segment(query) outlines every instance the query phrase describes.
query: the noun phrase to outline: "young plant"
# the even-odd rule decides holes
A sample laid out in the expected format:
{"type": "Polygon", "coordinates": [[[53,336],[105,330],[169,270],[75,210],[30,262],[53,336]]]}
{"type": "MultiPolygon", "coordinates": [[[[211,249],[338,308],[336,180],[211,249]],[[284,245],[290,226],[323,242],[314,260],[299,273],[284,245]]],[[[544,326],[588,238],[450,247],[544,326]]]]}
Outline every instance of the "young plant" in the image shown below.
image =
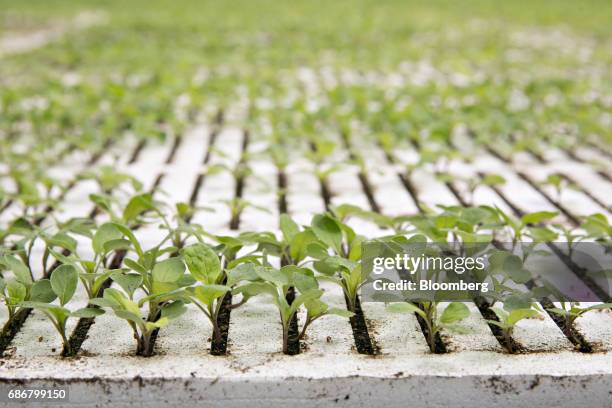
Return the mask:
{"type": "Polygon", "coordinates": [[[102,246],[111,247],[116,240],[110,235],[120,233],[122,241],[128,241],[130,245],[124,242],[120,245],[124,250],[128,248],[136,254],[136,259],[124,258],[125,269],[106,272],[123,290],[110,288],[105,290],[102,298],[91,299],[91,303],[105,308],[111,308],[117,316],[126,320],[132,329],[137,343],[137,354],[144,356],[151,356],[154,352],[152,337],[155,330],[167,325],[169,321],[181,315],[185,310],[184,304],[187,299],[184,288],[192,285],[194,281],[190,274],[185,274],[185,265],[180,257],[172,257],[165,259],[160,259],[167,254],[173,254],[177,252],[177,247],[163,245],[171,238],[172,231],[154,247],[145,251],[135,236],[127,226],[117,223],[111,223],[109,230],[109,240],[102,246]],[[146,295],[137,301],[134,300],[134,293],[140,289],[146,295]],[[147,318],[143,319],[140,312],[141,307],[146,307],[148,311],[147,318]]]}
{"type": "Polygon", "coordinates": [[[542,181],[542,185],[547,185],[553,187],[556,193],[556,199],[557,203],[561,203],[562,193],[568,189],[577,188],[574,184],[568,181],[568,179],[561,174],[557,173],[549,174],[543,183],[542,181]]]}
{"type": "Polygon", "coordinates": [[[125,184],[129,184],[135,192],[139,192],[143,187],[141,182],[135,177],[125,173],[117,171],[113,166],[101,166],[100,168],[84,172],[79,178],[84,180],[91,179],[95,180],[99,186],[99,190],[103,192],[116,192],[116,190],[121,188],[125,184]]]}
{"type": "Polygon", "coordinates": [[[561,304],[561,308],[554,307],[545,309],[563,318],[564,320],[564,330],[566,335],[571,336],[575,336],[574,332],[575,328],[574,324],[577,319],[587,313],[592,311],[609,309],[612,308],[612,303],[598,304],[582,308],[578,302],[572,302],[562,301],[561,304]]]}
{"type": "Polygon", "coordinates": [[[513,353],[517,351],[517,346],[512,337],[516,326],[521,320],[535,317],[539,315],[538,311],[534,309],[534,305],[527,307],[524,306],[516,308],[507,307],[503,309],[496,307],[491,308],[499,320],[492,320],[494,319],[487,320],[488,323],[499,327],[503,343],[510,352],[513,353]]]}
{"type": "Polygon", "coordinates": [[[312,257],[318,260],[314,262],[315,269],[321,274],[321,278],[337,284],[342,287],[347,300],[348,310],[354,313],[356,310],[358,290],[365,282],[368,275],[362,272],[360,261],[361,255],[361,244],[366,238],[357,234],[346,224],[331,214],[320,214],[313,217],[310,228],[316,237],[321,243],[309,244],[309,252],[312,257]]]}
{"type": "Polygon", "coordinates": [[[117,270],[107,268],[112,254],[124,253],[132,248],[132,242],[128,237],[135,240],[130,230],[126,227],[116,223],[108,222],[98,227],[93,234],[83,225],[84,230],[82,234],[91,238],[91,245],[93,252],[93,257],[89,259],[84,258],[78,254],[76,241],[66,233],[58,233],[51,237],[44,237],[47,244],[45,255],[50,254],[61,263],[71,265],[77,270],[80,279],[90,299],[99,296],[104,285],[117,270]],[[56,246],[67,249],[69,254],[65,255],[56,250],[56,246]]]}
{"type": "Polygon", "coordinates": [[[185,294],[189,299],[209,320],[213,328],[213,336],[217,342],[221,342],[221,334],[218,322],[219,315],[224,298],[227,292],[231,290],[230,286],[222,285],[225,277],[223,272],[221,262],[216,252],[206,244],[202,243],[197,243],[183,249],[181,252],[191,276],[202,285],[187,287],[185,294]]]}
{"type": "Polygon", "coordinates": [[[339,163],[329,163],[328,159],[337,147],[335,142],[319,137],[311,137],[311,149],[305,151],[305,155],[315,164],[315,175],[320,183],[324,183],[328,176],[342,169],[343,165],[339,163]]]}
{"type": "Polygon", "coordinates": [[[440,352],[436,348],[436,336],[443,327],[450,327],[470,316],[470,309],[463,303],[457,302],[453,302],[448,305],[440,315],[438,315],[438,302],[422,302],[418,305],[408,302],[390,303],[386,310],[396,313],[415,313],[421,317],[425,323],[427,328],[427,342],[432,353],[440,352]]]}
{"type": "Polygon", "coordinates": [[[612,238],[612,227],[609,222],[607,217],[603,214],[599,213],[595,213],[590,215],[585,218],[581,226],[582,229],[587,233],[587,237],[601,243],[605,244],[609,244],[612,238]]]}
{"type": "Polygon", "coordinates": [[[257,294],[265,294],[271,296],[274,304],[278,308],[282,327],[283,340],[282,347],[283,353],[290,354],[289,345],[290,340],[297,341],[305,335],[307,327],[320,317],[333,314],[348,317],[352,316],[352,313],[329,307],[319,299],[324,291],[318,288],[318,283],[313,274],[310,270],[292,265],[285,266],[279,269],[268,266],[255,265],[253,269],[259,280],[247,283],[235,289],[235,293],[239,293],[244,296],[251,297],[257,294]],[[307,320],[295,339],[290,339],[290,323],[302,305],[305,305],[308,311],[307,320]],[[287,294],[290,287],[294,287],[299,292],[290,305],[287,300],[287,294]]]}
{"type": "Polygon", "coordinates": [[[10,254],[5,254],[0,259],[0,265],[4,271],[12,271],[13,275],[13,279],[7,280],[0,276],[0,297],[4,302],[7,308],[8,314],[8,320],[7,325],[14,318],[18,311],[22,307],[21,302],[28,301],[52,302],[55,298],[50,290],[50,283],[49,279],[42,279],[35,282],[33,281],[30,269],[24,264],[22,260],[10,254]]]}
{"type": "Polygon", "coordinates": [[[80,318],[97,316],[104,313],[102,309],[85,307],[74,311],[66,307],[75,294],[79,279],[77,270],[71,265],[60,265],[52,274],[48,285],[40,286],[41,293],[36,296],[39,300],[34,300],[24,301],[19,304],[20,307],[27,307],[39,310],[49,319],[61,337],[63,345],[62,352],[62,356],[71,356],[72,352],[69,340],[66,333],[66,328],[67,322],[70,317],[76,317],[80,318]],[[59,305],[50,303],[57,297],[59,301],[59,305]]]}
{"type": "Polygon", "coordinates": [[[589,237],[588,235],[581,231],[570,227],[567,227],[561,224],[555,224],[554,227],[561,232],[561,236],[564,238],[567,245],[568,256],[570,260],[572,259],[576,245],[581,241],[589,237]]]}
{"type": "Polygon", "coordinates": [[[121,286],[122,290],[111,288],[105,290],[102,298],[91,299],[91,303],[101,307],[112,309],[116,316],[127,321],[131,328],[137,343],[137,354],[146,357],[153,355],[153,347],[152,336],[156,330],[167,325],[173,319],[178,317],[186,311],[184,304],[185,295],[183,288],[191,284],[193,279],[184,275],[185,265],[178,257],[157,261],[154,252],[148,252],[144,254],[146,267],[137,261],[125,262],[137,273],[114,275],[113,279],[121,286]],[[146,296],[137,301],[134,300],[134,292],[140,288],[145,291],[146,296]],[[140,311],[143,306],[148,310],[148,316],[143,318],[140,311]]]}
{"type": "Polygon", "coordinates": [[[558,216],[558,212],[548,211],[542,211],[525,214],[518,220],[495,206],[497,214],[504,224],[505,229],[509,234],[512,242],[512,246],[511,250],[514,251],[519,243],[522,243],[524,237],[531,238],[534,242],[534,244],[553,241],[558,235],[555,231],[550,228],[544,223],[558,216]]]}
{"type": "Polygon", "coordinates": [[[246,243],[256,243],[257,247],[256,252],[279,257],[281,260],[281,266],[290,265],[302,266],[310,262],[307,257],[312,256],[320,253],[320,248],[324,245],[317,237],[311,228],[301,228],[291,217],[286,214],[281,214],[279,221],[280,229],[282,234],[279,239],[274,233],[268,232],[247,232],[240,234],[239,238],[246,243]]]}

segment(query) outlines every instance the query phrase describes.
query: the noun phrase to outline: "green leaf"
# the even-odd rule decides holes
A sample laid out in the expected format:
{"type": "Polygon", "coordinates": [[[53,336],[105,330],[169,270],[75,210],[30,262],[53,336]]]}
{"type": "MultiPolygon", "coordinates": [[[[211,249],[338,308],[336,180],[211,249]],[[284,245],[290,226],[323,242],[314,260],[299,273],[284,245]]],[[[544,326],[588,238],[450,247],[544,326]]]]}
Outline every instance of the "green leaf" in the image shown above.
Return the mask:
{"type": "Polygon", "coordinates": [[[82,308],[70,313],[70,316],[81,318],[90,318],[98,316],[102,314],[104,314],[104,310],[97,308],[85,307],[87,308],[82,308]]]}
{"type": "Polygon", "coordinates": [[[6,300],[8,304],[12,305],[16,305],[25,300],[27,293],[27,288],[22,284],[20,282],[11,280],[6,285],[7,298],[6,300]]]}
{"type": "Polygon", "coordinates": [[[513,309],[508,315],[506,322],[508,325],[513,326],[521,320],[527,318],[534,317],[539,313],[535,310],[531,309],[513,309]]]}
{"type": "Polygon", "coordinates": [[[336,315],[342,317],[349,318],[354,316],[354,313],[345,309],[333,308],[329,308],[326,313],[326,314],[331,315],[336,315]]]}
{"type": "Polygon", "coordinates": [[[222,285],[204,285],[190,288],[187,290],[190,295],[194,297],[202,303],[209,306],[212,305],[215,300],[225,295],[229,290],[230,292],[230,287],[222,285]]]}
{"type": "Polygon", "coordinates": [[[143,281],[143,276],[139,274],[129,273],[115,272],[110,275],[111,279],[124,289],[131,298],[135,291],[142,285],[143,281]]]}
{"type": "Polygon", "coordinates": [[[178,281],[181,279],[185,270],[185,264],[177,257],[164,260],[158,263],[153,267],[152,276],[152,294],[157,294],[167,292],[175,289],[179,287],[178,281]]]}
{"type": "Polygon", "coordinates": [[[182,254],[188,269],[192,276],[197,280],[205,284],[212,284],[216,283],[222,272],[221,262],[215,251],[207,245],[202,243],[197,243],[183,249],[182,254]]]}
{"type": "Polygon", "coordinates": [[[289,286],[290,282],[291,273],[289,269],[280,270],[270,267],[255,266],[255,270],[256,274],[263,280],[271,283],[278,287],[289,286]]]}
{"type": "Polygon", "coordinates": [[[440,324],[446,325],[454,323],[469,317],[470,311],[468,307],[464,303],[458,302],[452,302],[446,307],[440,317],[440,324]]]}
{"type": "Polygon", "coordinates": [[[595,238],[604,237],[611,235],[612,231],[607,218],[604,214],[598,213],[587,216],[584,222],[581,226],[590,236],[595,238]]]}
{"type": "Polygon", "coordinates": [[[105,223],[99,227],[94,236],[92,242],[92,246],[95,253],[101,255],[106,253],[105,248],[105,244],[108,242],[121,239],[123,236],[122,232],[117,229],[116,225],[112,223],[105,223]]]}
{"type": "Polygon", "coordinates": [[[500,175],[496,174],[487,174],[482,180],[483,184],[489,186],[501,185],[506,183],[506,181],[504,177],[500,175]]]}
{"type": "Polygon", "coordinates": [[[604,304],[599,304],[587,307],[586,310],[586,311],[599,310],[611,309],[612,307],[612,303],[602,303],[604,304]]]}
{"type": "Polygon", "coordinates": [[[49,279],[41,279],[33,284],[30,291],[30,295],[29,300],[42,302],[49,303],[56,299],[57,296],[53,290],[49,279]]]}
{"type": "Polygon", "coordinates": [[[124,263],[128,268],[137,272],[140,274],[146,274],[147,272],[146,268],[136,261],[133,260],[129,258],[124,258],[124,263]]]}
{"type": "Polygon", "coordinates": [[[314,215],[311,225],[313,231],[317,238],[334,250],[338,255],[342,254],[342,231],[336,220],[328,215],[319,215],[314,215]]]}
{"type": "Polygon", "coordinates": [[[148,322],[148,321],[144,323],[145,329],[145,331],[150,332],[158,328],[162,328],[168,325],[170,319],[167,317],[160,317],[157,321],[153,322],[148,322]]]}
{"type": "Polygon", "coordinates": [[[289,267],[291,271],[291,284],[297,288],[299,292],[305,292],[309,290],[318,288],[318,283],[313,273],[309,270],[305,268],[301,268],[290,265],[281,268],[284,270],[289,267]]]}
{"type": "Polygon", "coordinates": [[[398,302],[396,303],[392,303],[387,306],[387,311],[395,313],[416,313],[423,317],[423,318],[427,318],[425,312],[415,305],[411,303],[405,302],[398,302]]]}
{"type": "Polygon", "coordinates": [[[120,309],[115,309],[114,311],[117,316],[121,318],[132,322],[136,324],[142,330],[143,330],[145,326],[145,322],[144,321],[139,314],[137,314],[131,311],[120,309]]]}
{"type": "Polygon", "coordinates": [[[114,251],[126,250],[125,251],[129,250],[131,246],[131,242],[129,240],[121,239],[114,239],[116,240],[111,240],[104,243],[103,250],[105,251],[102,253],[107,254],[111,252],[114,251]]]}
{"type": "Polygon", "coordinates": [[[528,227],[529,234],[535,242],[550,242],[555,240],[559,236],[556,232],[549,229],[545,227],[528,227]]]}
{"type": "Polygon", "coordinates": [[[55,317],[62,325],[70,314],[70,311],[66,308],[51,304],[40,302],[28,301],[19,303],[21,307],[23,307],[41,310],[49,313],[55,317]]]}
{"type": "Polygon", "coordinates": [[[182,301],[175,301],[171,303],[164,306],[161,311],[161,317],[168,319],[173,319],[181,315],[187,311],[187,309],[182,301]]]}
{"type": "Polygon", "coordinates": [[[17,281],[24,284],[28,286],[32,284],[32,279],[30,271],[28,267],[24,264],[22,260],[14,256],[10,255],[5,255],[2,260],[2,262],[7,268],[7,269],[12,271],[17,281]]]}
{"type": "Polygon", "coordinates": [[[566,310],[554,307],[552,308],[546,308],[547,311],[554,313],[561,316],[567,316],[572,315],[572,313],[566,310]]]}
{"type": "Polygon", "coordinates": [[[311,299],[304,302],[304,306],[306,307],[308,314],[312,319],[316,318],[325,314],[328,312],[328,305],[324,302],[319,299],[311,299]]]}
{"type": "Polygon", "coordinates": [[[63,248],[68,250],[73,253],[76,252],[77,245],[77,241],[71,237],[67,233],[59,232],[54,235],[45,239],[46,243],[50,246],[55,246],[63,248]]]}
{"type": "Polygon", "coordinates": [[[109,298],[92,298],[94,299],[90,299],[89,303],[103,308],[113,308],[120,307],[120,304],[113,300],[109,298]]]}
{"type": "Polygon", "coordinates": [[[143,257],[143,251],[141,246],[138,240],[133,233],[130,228],[126,226],[119,223],[112,223],[121,233],[129,239],[137,253],[139,257],[143,257]]]}
{"type": "Polygon", "coordinates": [[[276,287],[272,284],[267,282],[251,282],[242,285],[236,288],[231,292],[234,294],[242,294],[244,297],[249,298],[256,296],[260,294],[270,294],[276,297],[277,293],[276,287]]]}
{"type": "Polygon", "coordinates": [[[131,198],[124,210],[123,215],[123,219],[126,223],[133,220],[140,215],[146,211],[151,210],[155,208],[153,201],[152,195],[149,193],[145,193],[143,194],[137,195],[131,198]]]}
{"type": "Polygon", "coordinates": [[[105,211],[109,213],[112,213],[112,203],[111,199],[107,196],[100,195],[96,194],[90,194],[89,196],[89,200],[93,202],[96,206],[105,211]]]}
{"type": "Polygon", "coordinates": [[[539,211],[541,212],[536,212],[524,215],[521,219],[522,223],[526,225],[527,224],[537,224],[542,222],[546,220],[550,220],[558,215],[558,212],[552,211],[539,211]]]}
{"type": "MultiPolygon", "coordinates": [[[[311,244],[315,244],[319,242],[316,237],[312,230],[304,230],[306,231],[301,231],[294,235],[293,239],[290,242],[290,255],[292,259],[296,262],[302,261],[308,254],[309,257],[309,248],[311,244]]],[[[322,247],[321,245],[318,246],[322,247]]]]}
{"type": "Polygon", "coordinates": [[[50,283],[53,291],[57,296],[62,306],[68,303],[75,293],[78,282],[78,272],[74,266],[64,264],[56,268],[51,275],[50,283]]]}
{"type": "Polygon", "coordinates": [[[296,234],[300,232],[298,226],[289,215],[285,214],[281,214],[280,219],[280,228],[283,234],[285,242],[291,243],[296,235],[296,234]]]}
{"type": "Polygon", "coordinates": [[[259,277],[256,272],[255,269],[256,264],[248,262],[236,266],[233,268],[227,271],[227,285],[231,287],[238,283],[242,281],[254,281],[260,278],[259,277]]]}
{"type": "Polygon", "coordinates": [[[320,289],[311,289],[299,294],[299,295],[295,298],[290,306],[290,311],[293,313],[297,311],[301,305],[310,300],[319,299],[323,295],[324,291],[320,289]]]}
{"type": "Polygon", "coordinates": [[[503,306],[506,311],[510,311],[518,309],[530,309],[532,301],[530,294],[526,293],[524,294],[513,294],[504,298],[504,304],[503,306]]]}

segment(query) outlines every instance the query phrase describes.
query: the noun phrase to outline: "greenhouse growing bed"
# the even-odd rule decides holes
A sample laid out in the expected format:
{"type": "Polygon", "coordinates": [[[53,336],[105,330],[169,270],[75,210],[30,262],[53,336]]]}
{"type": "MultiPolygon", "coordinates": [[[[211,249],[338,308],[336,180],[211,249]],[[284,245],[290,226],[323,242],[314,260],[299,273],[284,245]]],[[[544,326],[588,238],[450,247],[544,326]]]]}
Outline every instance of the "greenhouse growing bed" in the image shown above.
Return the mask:
{"type": "MultiPolygon", "coordinates": [[[[99,316],[89,329],[79,357],[63,360],[57,356],[62,344],[45,317],[34,311],[5,352],[3,387],[30,385],[38,387],[70,386],[70,405],[110,404],[131,406],[135,401],[148,406],[204,401],[212,405],[242,405],[246,401],[263,406],[275,400],[305,406],[333,401],[342,404],[369,404],[374,402],[401,407],[407,399],[417,406],[442,405],[476,399],[492,404],[524,402],[532,406],[574,406],[579,402],[603,407],[609,399],[612,338],[612,316],[608,310],[584,315],[579,322],[579,330],[597,352],[580,354],[550,317],[519,322],[513,337],[526,348],[518,355],[507,355],[474,305],[474,312],[464,323],[469,333],[441,332],[450,352],[432,356],[415,315],[386,314],[382,303],[361,304],[375,350],[372,356],[358,354],[350,322],[329,318],[312,327],[299,356],[283,356],[280,352],[282,334],[273,305],[257,300],[247,308],[231,312],[228,356],[208,356],[211,328],[194,308],[158,334],[155,356],[145,360],[132,355],[133,338],[124,323],[109,315],[99,316]],[[571,388],[573,400],[561,392],[571,388]]],[[[234,164],[240,160],[242,149],[261,150],[266,146],[255,139],[244,145],[245,132],[239,128],[203,124],[188,131],[178,142],[169,138],[164,145],[148,144],[135,155],[135,147],[117,146],[99,158],[100,164],[118,154],[120,170],[149,175],[143,182],[157,193],[208,205],[218,198],[232,198],[234,180],[222,173],[198,177],[203,168],[197,154],[211,164],[234,164]]],[[[309,174],[308,163],[298,163],[286,169],[287,211],[304,222],[325,207],[316,178],[309,174]],[[305,202],[312,207],[299,208],[305,202]]],[[[252,165],[253,173],[243,181],[244,198],[272,210],[268,213],[255,210],[241,213],[239,226],[277,230],[277,193],[258,189],[256,176],[275,182],[275,169],[264,163],[252,165]]],[[[331,202],[367,206],[368,199],[354,167],[348,167],[330,177],[331,202]]],[[[384,212],[416,207],[398,176],[385,178],[388,185],[374,183],[373,198],[380,200],[384,212]]],[[[97,187],[93,181],[79,181],[66,194],[62,217],[74,211],[87,212],[82,203],[97,187]]],[[[458,199],[446,185],[431,179],[415,188],[423,196],[445,197],[452,206],[458,199]]],[[[231,234],[229,209],[220,207],[215,218],[194,219],[210,230],[231,234]]],[[[521,177],[515,176],[517,186],[504,187],[511,198],[519,191],[542,208],[542,193],[521,184],[521,177]]],[[[389,176],[398,172],[375,146],[371,146],[370,164],[389,176]]],[[[355,219],[351,226],[368,237],[384,236],[385,231],[372,223],[355,219]]],[[[324,301],[343,308],[344,300],[340,287],[326,284],[324,301]]],[[[482,158],[488,170],[495,161],[509,180],[514,167],[490,155],[482,158]]],[[[136,230],[144,242],[154,242],[160,231],[151,226],[136,230]]],[[[495,198],[500,206],[508,205],[503,192],[491,190],[485,200],[495,198]]],[[[594,171],[586,165],[572,162],[573,176],[594,171]]],[[[590,198],[575,194],[581,205],[572,208],[583,209],[590,198]]],[[[87,294],[76,293],[80,303],[87,304],[87,294]]],[[[478,172],[477,163],[464,170],[478,172]]],[[[62,175],[71,174],[59,167],[55,171],[62,175]]],[[[10,214],[10,206],[3,214],[10,214]]]]}
{"type": "MultiPolygon", "coordinates": [[[[295,65],[285,65],[286,43],[270,34],[251,35],[260,25],[249,18],[276,7],[264,2],[259,12],[245,6],[240,29],[195,12],[189,0],[171,16],[140,14],[130,7],[109,3],[94,26],[78,26],[13,56],[6,54],[0,72],[0,297],[0,406],[281,406],[452,406],[607,407],[612,399],[612,304],[609,285],[612,182],[609,124],[610,86],[604,81],[610,62],[610,37],[605,31],[571,36],[562,28],[526,28],[519,14],[511,14],[504,59],[512,67],[491,64],[481,30],[506,40],[505,32],[489,32],[475,19],[462,26],[463,37],[474,40],[473,67],[447,50],[448,43],[459,41],[438,4],[433,26],[421,25],[411,35],[432,46],[427,59],[418,45],[404,45],[403,34],[376,20],[374,32],[389,36],[380,50],[358,35],[364,21],[349,13],[347,27],[357,41],[346,54],[319,54],[298,34],[295,65]],[[470,294],[469,299],[373,299],[364,290],[371,283],[364,255],[369,242],[392,244],[444,242],[444,253],[457,248],[464,254],[470,242],[490,245],[488,256],[504,261],[492,294],[470,294]],[[580,299],[566,299],[551,289],[536,260],[538,243],[555,262],[555,275],[580,299]],[[595,246],[604,260],[595,274],[577,249],[581,244],[595,246]],[[64,390],[61,396],[40,399],[20,393],[24,390],[64,390]],[[366,42],[365,52],[387,62],[370,64],[359,59],[360,40],[366,42]],[[544,49],[564,68],[557,72],[538,59],[544,49]],[[233,64],[214,44],[236,47],[233,64]],[[519,71],[531,64],[539,69],[529,83],[519,71]],[[173,64],[157,66],[157,51],[173,64]],[[222,34],[229,26],[237,35],[230,38],[222,34]],[[47,72],[31,62],[48,62],[47,72]],[[206,48],[205,63],[197,55],[206,48]]],[[[82,12],[59,1],[57,11],[39,4],[23,15],[53,27],[82,12]]],[[[331,23],[346,11],[337,5],[310,30],[308,41],[328,43],[324,33],[337,33],[331,23]]],[[[365,1],[363,9],[383,14],[398,31],[405,22],[391,11],[406,9],[392,1],[384,11],[365,1]]],[[[296,34],[290,28],[293,14],[282,7],[280,23],[271,22],[270,33],[296,34]]],[[[576,16],[574,32],[585,33],[582,20],[576,16]]],[[[475,2],[483,18],[488,18],[486,3],[475,2]]],[[[210,11],[230,11],[222,5],[206,5],[210,11]]],[[[298,8],[306,15],[316,12],[303,3],[298,8]]],[[[432,10],[414,6],[422,18],[432,10]]]]}

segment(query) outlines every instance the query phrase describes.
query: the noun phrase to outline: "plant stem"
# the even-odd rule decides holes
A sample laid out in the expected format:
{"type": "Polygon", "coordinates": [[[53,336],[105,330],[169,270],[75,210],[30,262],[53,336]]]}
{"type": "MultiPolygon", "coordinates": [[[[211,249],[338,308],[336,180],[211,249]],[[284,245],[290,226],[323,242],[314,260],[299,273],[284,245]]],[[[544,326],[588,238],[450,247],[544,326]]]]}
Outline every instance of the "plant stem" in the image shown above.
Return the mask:
{"type": "Polygon", "coordinates": [[[289,354],[288,351],[288,330],[289,328],[287,323],[286,325],[284,321],[283,324],[283,343],[282,350],[284,354],[289,354]]]}

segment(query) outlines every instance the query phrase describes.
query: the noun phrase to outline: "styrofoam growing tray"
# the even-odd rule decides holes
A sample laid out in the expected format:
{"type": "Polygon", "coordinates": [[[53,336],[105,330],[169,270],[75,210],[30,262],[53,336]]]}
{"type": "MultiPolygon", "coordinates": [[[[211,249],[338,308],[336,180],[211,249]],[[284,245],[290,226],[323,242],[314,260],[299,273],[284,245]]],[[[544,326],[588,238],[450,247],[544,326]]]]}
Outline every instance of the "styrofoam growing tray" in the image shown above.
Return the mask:
{"type": "MultiPolygon", "coordinates": [[[[526,354],[512,355],[505,353],[477,311],[464,324],[470,327],[469,334],[446,331],[442,332],[451,352],[443,355],[431,355],[414,315],[388,315],[381,304],[367,303],[362,304],[370,333],[380,351],[375,357],[357,354],[348,320],[329,316],[312,324],[302,354],[288,357],[280,353],[281,335],[277,312],[270,304],[257,300],[231,313],[228,356],[215,357],[208,354],[211,329],[199,311],[193,309],[159,333],[155,357],[135,357],[133,340],[127,324],[111,315],[98,316],[78,357],[71,359],[59,358],[60,343],[49,322],[34,311],[0,362],[0,396],[13,387],[69,387],[69,399],[64,406],[219,406],[228,407],[284,405],[309,407],[318,405],[424,407],[469,406],[476,404],[530,407],[610,407],[612,378],[612,316],[609,310],[589,314],[579,319],[579,328],[588,341],[598,345],[598,352],[591,354],[578,353],[548,316],[519,323],[514,336],[527,348],[526,354]]],[[[200,164],[212,128],[200,125],[185,135],[171,163],[164,163],[173,144],[171,139],[163,145],[147,144],[135,163],[119,162],[121,170],[143,174],[146,189],[159,180],[157,198],[170,201],[188,201],[198,175],[206,169],[200,164]]],[[[268,214],[251,209],[242,215],[241,224],[248,229],[275,229],[277,213],[273,166],[253,162],[255,176],[245,178],[244,198],[273,210],[268,214]],[[271,191],[264,191],[256,179],[271,177],[271,191]]],[[[313,213],[324,210],[320,190],[309,163],[297,159],[286,169],[288,210],[301,222],[307,223],[313,213]]],[[[213,232],[236,233],[228,231],[229,215],[220,200],[233,198],[234,181],[222,173],[204,177],[196,203],[217,209],[217,214],[200,213],[193,220],[213,232]]],[[[416,212],[416,206],[397,178],[398,169],[388,162],[371,163],[373,195],[382,208],[396,214],[416,212]]],[[[522,204],[528,212],[551,207],[534,189],[519,179],[511,165],[484,154],[472,167],[460,167],[456,170],[472,173],[493,167],[510,180],[503,190],[510,198],[524,197],[522,204]]],[[[368,203],[354,166],[349,166],[329,179],[333,204],[348,203],[364,206],[368,203]]],[[[420,200],[432,208],[436,203],[453,204],[457,201],[445,185],[428,174],[416,175],[415,183],[420,200]]],[[[239,160],[243,134],[239,128],[220,129],[216,142],[223,155],[212,153],[210,164],[220,162],[232,166],[239,160]]],[[[82,202],[93,186],[79,183],[68,196],[62,217],[90,208],[82,202]]],[[[597,183],[600,197],[612,197],[612,188],[582,163],[571,163],[576,176],[581,172],[597,183]]],[[[351,219],[351,226],[370,238],[386,232],[366,222],[351,219]]],[[[506,205],[493,190],[483,188],[475,198],[478,203],[493,200],[502,207],[506,205]]],[[[344,300],[336,288],[326,287],[326,301],[342,308],[344,300]]],[[[577,194],[569,204],[577,212],[588,197],[577,194]]],[[[153,242],[157,231],[143,228],[137,234],[153,242]]],[[[385,158],[373,145],[371,160],[385,158]]],[[[534,164],[529,173],[539,174],[534,164]]],[[[9,404],[0,398],[0,406],[9,404]]]]}

